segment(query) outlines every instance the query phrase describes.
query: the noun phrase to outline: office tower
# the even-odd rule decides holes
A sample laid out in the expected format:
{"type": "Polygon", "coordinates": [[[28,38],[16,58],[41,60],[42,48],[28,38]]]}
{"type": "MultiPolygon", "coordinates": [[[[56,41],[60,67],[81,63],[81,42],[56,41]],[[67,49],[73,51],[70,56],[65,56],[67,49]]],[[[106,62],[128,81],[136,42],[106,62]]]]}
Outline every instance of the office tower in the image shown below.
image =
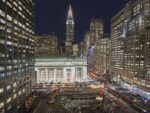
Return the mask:
{"type": "Polygon", "coordinates": [[[57,44],[58,46],[57,40],[57,36],[53,33],[48,35],[35,36],[35,56],[51,56],[49,55],[53,56],[58,55],[58,49],[57,44]]]}
{"type": "Polygon", "coordinates": [[[94,17],[91,19],[90,28],[90,46],[94,45],[94,42],[101,38],[102,38],[103,34],[103,29],[104,29],[103,25],[103,21],[104,20],[100,19],[94,17]]]}
{"type": "Polygon", "coordinates": [[[124,70],[123,72],[124,68],[124,40],[126,36],[126,32],[127,30],[126,26],[128,21],[129,21],[131,12],[129,9],[130,9],[130,6],[128,5],[120,11],[117,15],[112,18],[111,23],[111,43],[112,53],[111,58],[112,62],[111,60],[111,65],[113,73],[113,74],[116,78],[117,76],[118,82],[123,75],[124,75],[124,70]]]}
{"type": "Polygon", "coordinates": [[[66,44],[65,42],[66,48],[66,54],[67,54],[71,55],[72,53],[72,48],[74,40],[74,21],[72,9],[71,5],[69,5],[69,9],[66,23],[66,44]]]}
{"type": "Polygon", "coordinates": [[[83,49],[83,56],[86,57],[87,57],[89,46],[90,48],[90,33],[91,32],[87,31],[84,36],[84,40],[83,45],[84,46],[83,49]]]}
{"type": "Polygon", "coordinates": [[[11,112],[16,111],[19,106],[24,100],[31,92],[30,88],[32,84],[35,80],[34,75],[34,36],[33,38],[34,32],[34,0],[0,0],[0,98],[0,112],[3,113],[11,112]]]}
{"type": "MultiPolygon", "coordinates": [[[[150,88],[150,60],[150,48],[149,50],[150,44],[149,35],[150,18],[149,14],[150,2],[149,0],[133,0],[126,4],[125,6],[112,20],[112,67],[113,75],[117,77],[115,78],[122,81],[125,81],[130,84],[135,85],[133,88],[134,89],[136,85],[136,87],[140,87],[148,89],[150,88]]],[[[147,93],[142,91],[142,94],[147,98],[150,94],[147,93]]]]}
{"type": "Polygon", "coordinates": [[[97,74],[98,73],[101,75],[105,74],[109,71],[111,62],[111,43],[110,36],[108,35],[104,35],[103,38],[100,39],[95,42],[94,58],[95,60],[95,69],[97,70],[97,74]]]}

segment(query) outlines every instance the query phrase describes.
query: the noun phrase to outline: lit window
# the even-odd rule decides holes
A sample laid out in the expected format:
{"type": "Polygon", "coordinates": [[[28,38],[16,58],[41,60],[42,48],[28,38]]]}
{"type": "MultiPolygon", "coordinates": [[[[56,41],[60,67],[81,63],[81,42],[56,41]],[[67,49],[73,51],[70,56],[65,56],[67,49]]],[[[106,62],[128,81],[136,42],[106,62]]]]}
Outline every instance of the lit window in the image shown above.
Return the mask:
{"type": "Polygon", "coordinates": [[[5,2],[5,0],[1,0],[4,2],[5,2]]]}
{"type": "Polygon", "coordinates": [[[16,7],[18,6],[16,2],[15,1],[13,2],[16,7]]]}
{"type": "Polygon", "coordinates": [[[14,94],[13,97],[14,100],[17,96],[17,94],[14,94]]]}
{"type": "Polygon", "coordinates": [[[19,90],[18,95],[21,95],[21,91],[20,92],[19,90]]]}
{"type": "Polygon", "coordinates": [[[5,88],[8,90],[12,87],[9,85],[5,88]]]}
{"type": "Polygon", "coordinates": [[[18,21],[15,19],[14,18],[14,22],[16,25],[18,21]]]}
{"type": "Polygon", "coordinates": [[[0,90],[0,93],[3,93],[4,91],[4,89],[2,87],[0,90]]]}
{"type": "Polygon", "coordinates": [[[16,89],[13,89],[13,93],[17,92],[16,91],[16,89]]]}
{"type": "Polygon", "coordinates": [[[11,97],[9,97],[6,102],[7,103],[11,102],[12,98],[11,100],[11,97]]]}
{"type": "MultiPolygon", "coordinates": [[[[0,71],[3,71],[4,69],[4,67],[0,67],[0,71]]],[[[1,56],[1,55],[0,54],[0,56],[1,56]]]]}
{"type": "Polygon", "coordinates": [[[25,89],[23,89],[22,92],[25,92],[25,89]]]}
{"type": "Polygon", "coordinates": [[[12,21],[12,17],[9,15],[7,15],[7,19],[10,21],[12,21]]]}
{"type": "Polygon", "coordinates": [[[0,11],[0,15],[3,17],[5,17],[5,13],[1,10],[0,11]]]}
{"type": "Polygon", "coordinates": [[[5,24],[5,20],[1,18],[0,19],[0,23],[5,24]]]}
{"type": "Polygon", "coordinates": [[[7,110],[10,110],[12,107],[12,105],[9,105],[7,108],[7,110]]]}
{"type": "Polygon", "coordinates": [[[15,83],[14,82],[13,87],[16,87],[17,84],[15,83]]]}
{"type": "Polygon", "coordinates": [[[12,4],[11,3],[7,1],[7,5],[12,8],[12,4]]]}
{"type": "Polygon", "coordinates": [[[0,108],[2,108],[4,106],[4,102],[1,102],[0,104],[0,108]]]}

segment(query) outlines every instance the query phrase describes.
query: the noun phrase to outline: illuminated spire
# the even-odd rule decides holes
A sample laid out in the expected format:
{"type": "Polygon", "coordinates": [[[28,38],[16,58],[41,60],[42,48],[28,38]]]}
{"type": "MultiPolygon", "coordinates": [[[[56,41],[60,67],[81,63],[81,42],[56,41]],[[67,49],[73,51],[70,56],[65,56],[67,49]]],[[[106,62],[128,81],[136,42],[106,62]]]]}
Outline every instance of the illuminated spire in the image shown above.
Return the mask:
{"type": "Polygon", "coordinates": [[[74,22],[72,8],[70,4],[69,7],[66,23],[66,40],[67,42],[71,42],[71,44],[74,40],[74,22]]]}
{"type": "Polygon", "coordinates": [[[73,14],[71,5],[69,5],[69,8],[67,20],[66,24],[74,24],[73,14]]]}

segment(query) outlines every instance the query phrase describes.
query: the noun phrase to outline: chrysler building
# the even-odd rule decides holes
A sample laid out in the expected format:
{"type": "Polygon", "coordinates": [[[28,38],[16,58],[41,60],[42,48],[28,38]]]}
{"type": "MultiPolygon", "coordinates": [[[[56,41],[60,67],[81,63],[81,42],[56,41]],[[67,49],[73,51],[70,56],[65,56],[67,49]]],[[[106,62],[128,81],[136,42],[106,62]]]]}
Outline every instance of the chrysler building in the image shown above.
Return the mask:
{"type": "Polygon", "coordinates": [[[66,53],[70,55],[72,54],[72,48],[74,40],[74,21],[72,9],[71,5],[69,5],[69,9],[66,23],[66,45],[65,43],[66,47],[66,53]]]}

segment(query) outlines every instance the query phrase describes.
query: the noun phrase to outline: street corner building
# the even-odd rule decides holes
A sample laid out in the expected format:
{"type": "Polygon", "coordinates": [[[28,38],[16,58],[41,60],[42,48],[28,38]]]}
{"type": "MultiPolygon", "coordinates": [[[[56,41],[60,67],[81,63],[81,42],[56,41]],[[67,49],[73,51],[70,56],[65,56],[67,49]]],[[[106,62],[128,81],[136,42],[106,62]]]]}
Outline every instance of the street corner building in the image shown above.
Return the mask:
{"type": "Polygon", "coordinates": [[[34,71],[34,18],[34,0],[0,0],[0,112],[3,113],[12,113],[16,111],[19,107],[19,106],[32,91],[30,88],[33,82],[35,82],[34,71]]]}

